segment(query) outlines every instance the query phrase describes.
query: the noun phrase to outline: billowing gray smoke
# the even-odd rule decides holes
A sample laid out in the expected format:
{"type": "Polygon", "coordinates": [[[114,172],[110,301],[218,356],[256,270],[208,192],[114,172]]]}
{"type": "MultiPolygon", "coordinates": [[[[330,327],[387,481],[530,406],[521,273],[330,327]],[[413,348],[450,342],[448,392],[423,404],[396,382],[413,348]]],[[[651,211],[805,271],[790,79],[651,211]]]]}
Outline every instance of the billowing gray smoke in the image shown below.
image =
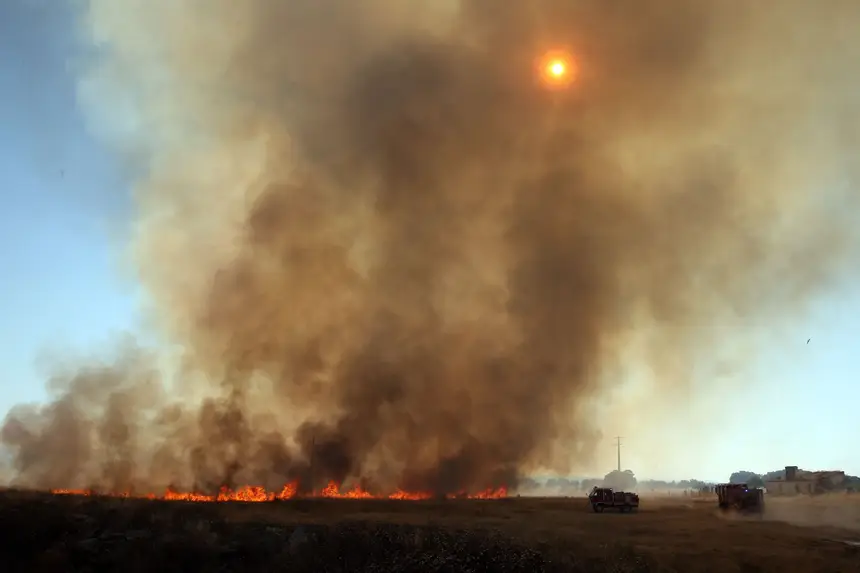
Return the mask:
{"type": "MultiPolygon", "coordinates": [[[[698,0],[204,0],[89,0],[81,18],[104,51],[82,77],[82,97],[98,129],[140,172],[133,252],[156,322],[179,357],[173,368],[135,348],[123,348],[114,363],[58,376],[51,382],[55,400],[43,409],[16,408],[6,419],[1,440],[14,456],[16,481],[30,486],[154,490],[169,486],[204,489],[249,483],[275,487],[297,478],[305,489],[333,480],[360,480],[372,488],[453,491],[508,485],[531,468],[574,469],[587,466],[604,422],[589,406],[619,382],[606,374],[627,342],[647,331],[646,368],[687,367],[714,341],[707,326],[731,316],[762,320],[798,313],[850,265],[857,238],[844,215],[857,206],[855,153],[860,119],[854,70],[860,51],[860,3],[783,0],[769,12],[763,3],[698,0]],[[534,66],[541,54],[561,48],[574,55],[579,72],[568,90],[547,90],[534,66]]],[[[673,399],[670,393],[653,396],[653,404],[673,399]]]]}

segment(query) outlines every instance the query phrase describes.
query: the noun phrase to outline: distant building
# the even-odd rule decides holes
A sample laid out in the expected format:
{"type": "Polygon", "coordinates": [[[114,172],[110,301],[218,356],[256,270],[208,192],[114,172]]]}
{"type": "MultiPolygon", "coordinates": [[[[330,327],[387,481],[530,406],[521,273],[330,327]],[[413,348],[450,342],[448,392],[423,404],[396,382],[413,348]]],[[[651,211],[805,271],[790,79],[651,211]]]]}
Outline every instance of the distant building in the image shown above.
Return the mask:
{"type": "Polygon", "coordinates": [[[765,486],[767,493],[773,495],[810,495],[845,489],[846,480],[844,471],[807,471],[801,470],[796,466],[786,466],[784,477],[766,481],[765,486]]]}

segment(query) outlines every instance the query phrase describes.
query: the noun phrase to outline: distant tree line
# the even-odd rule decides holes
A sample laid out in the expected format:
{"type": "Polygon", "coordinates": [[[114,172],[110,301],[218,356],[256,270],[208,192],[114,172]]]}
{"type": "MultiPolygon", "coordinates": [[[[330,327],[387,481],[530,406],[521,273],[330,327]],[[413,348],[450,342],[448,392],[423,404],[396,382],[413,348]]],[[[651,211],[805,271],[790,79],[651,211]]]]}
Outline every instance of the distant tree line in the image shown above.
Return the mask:
{"type": "MultiPolygon", "coordinates": [[[[539,490],[547,490],[563,495],[569,491],[587,491],[595,487],[610,487],[620,490],[658,491],[663,490],[681,490],[700,491],[714,487],[713,483],[695,479],[690,479],[670,481],[662,480],[637,480],[634,473],[630,470],[614,470],[601,478],[570,479],[566,478],[554,478],[544,481],[529,479],[524,480],[520,485],[522,491],[539,490]]],[[[745,483],[753,487],[764,487],[765,482],[785,477],[785,469],[760,474],[750,471],[742,470],[732,473],[729,479],[729,483],[745,483]]],[[[846,475],[846,486],[850,489],[860,491],[860,477],[846,475]]]]}
{"type": "MultiPolygon", "coordinates": [[[[778,474],[778,472],[770,472],[767,474],[758,474],[754,472],[743,470],[732,473],[729,479],[729,483],[740,484],[745,483],[752,487],[763,487],[765,480],[778,479],[777,475],[770,475],[773,474],[778,474]]],[[[782,476],[784,476],[784,470],[782,470],[782,476]]]]}
{"type": "Polygon", "coordinates": [[[630,470],[614,470],[601,478],[588,478],[579,480],[564,478],[553,478],[542,482],[532,479],[527,479],[519,485],[523,491],[536,490],[548,490],[562,494],[567,491],[587,491],[595,487],[611,487],[618,490],[637,490],[641,491],[658,490],[694,490],[698,491],[714,485],[700,480],[692,479],[670,481],[660,480],[637,480],[634,473],[630,470]]]}

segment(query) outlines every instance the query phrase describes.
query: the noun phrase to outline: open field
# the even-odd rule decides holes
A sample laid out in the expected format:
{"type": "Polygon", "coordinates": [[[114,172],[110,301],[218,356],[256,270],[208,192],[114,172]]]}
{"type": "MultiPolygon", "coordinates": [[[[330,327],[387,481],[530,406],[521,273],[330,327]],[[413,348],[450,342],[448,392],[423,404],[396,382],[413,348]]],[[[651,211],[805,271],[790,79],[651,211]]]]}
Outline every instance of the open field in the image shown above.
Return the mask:
{"type": "Polygon", "coordinates": [[[631,514],[593,514],[581,498],[512,498],[501,500],[421,501],[302,499],[267,503],[199,503],[55,496],[21,492],[0,493],[0,543],[3,547],[0,571],[318,571],[495,571],[736,572],[860,572],[860,548],[842,541],[860,538],[860,501],[848,496],[809,500],[769,500],[768,516],[761,520],[720,517],[711,500],[679,498],[644,499],[640,512],[631,514]],[[801,527],[777,519],[811,524],[801,527]]]}

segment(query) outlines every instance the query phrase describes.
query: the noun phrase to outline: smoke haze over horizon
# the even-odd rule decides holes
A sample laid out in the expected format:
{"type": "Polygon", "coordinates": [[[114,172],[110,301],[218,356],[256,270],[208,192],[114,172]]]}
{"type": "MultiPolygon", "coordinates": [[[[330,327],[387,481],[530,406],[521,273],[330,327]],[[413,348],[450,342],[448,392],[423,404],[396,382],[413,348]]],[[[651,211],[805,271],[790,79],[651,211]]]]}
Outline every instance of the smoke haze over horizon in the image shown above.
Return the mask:
{"type": "Polygon", "coordinates": [[[860,56],[860,5],[840,0],[816,6],[811,1],[787,0],[776,11],[734,2],[553,0],[431,2],[427,0],[263,0],[198,2],[89,0],[80,9],[88,40],[103,47],[81,74],[81,99],[96,129],[138,174],[131,259],[148,296],[148,315],[179,357],[172,368],[154,351],[121,341],[113,362],[63,371],[50,379],[51,405],[13,408],[1,429],[2,447],[14,457],[14,482],[44,488],[95,486],[115,490],[257,484],[273,488],[298,478],[306,488],[351,479],[377,489],[456,491],[515,484],[520,475],[539,470],[592,473],[606,446],[602,433],[636,431],[657,457],[673,455],[674,419],[683,411],[711,429],[724,422],[725,389],[695,385],[726,353],[755,354],[754,335],[725,338],[716,326],[764,325],[776,329],[800,318],[814,299],[854,269],[858,235],[849,216],[858,203],[855,157],[860,115],[853,65],[860,56]],[[537,80],[535,59],[560,47],[574,55],[580,74],[567,90],[549,90],[537,80]],[[630,361],[644,374],[636,390],[623,381],[630,361]]]}

